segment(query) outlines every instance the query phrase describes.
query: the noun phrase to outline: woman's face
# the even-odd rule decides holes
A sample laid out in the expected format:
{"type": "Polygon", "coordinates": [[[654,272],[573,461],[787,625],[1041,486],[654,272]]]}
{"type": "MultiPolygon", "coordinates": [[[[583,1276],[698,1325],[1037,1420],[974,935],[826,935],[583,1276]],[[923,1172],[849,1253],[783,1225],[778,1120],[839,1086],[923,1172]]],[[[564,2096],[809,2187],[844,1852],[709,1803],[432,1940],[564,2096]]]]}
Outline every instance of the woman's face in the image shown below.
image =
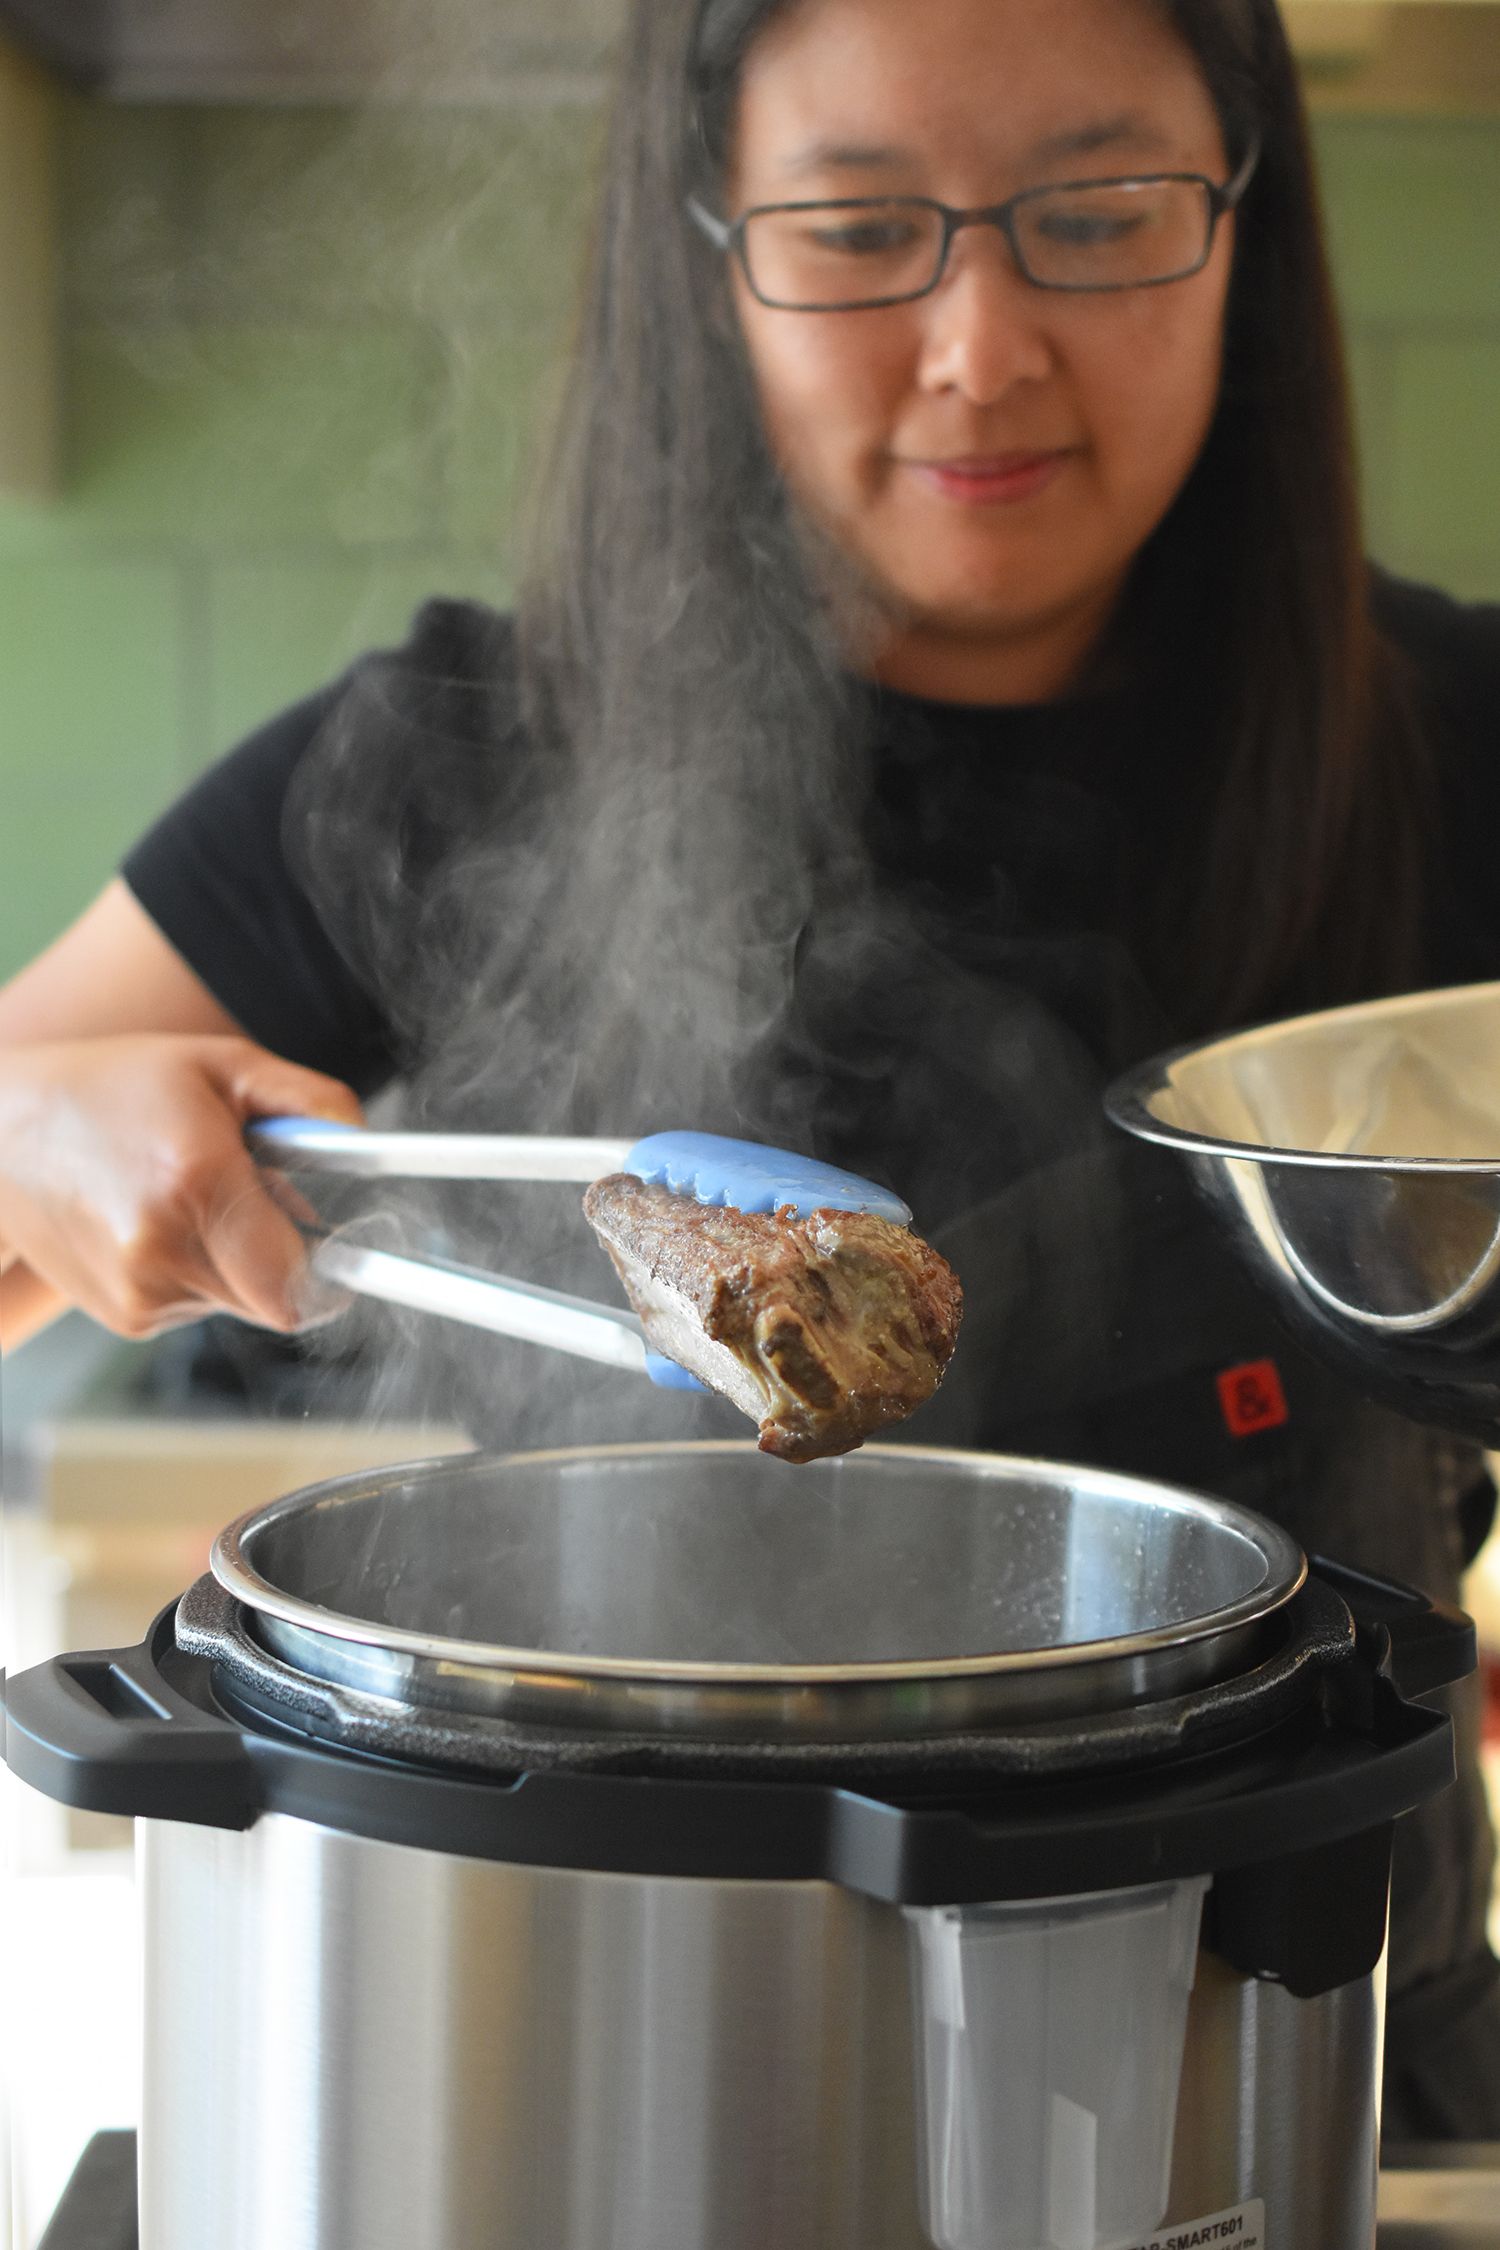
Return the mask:
{"type": "MultiPolygon", "coordinates": [[[[1203,271],[1168,285],[1086,296],[1039,289],[1017,272],[1004,237],[991,227],[960,232],[937,291],[915,302],[872,310],[813,313],[771,309],[755,300],[736,264],[737,307],[773,450],[798,500],[899,619],[893,638],[918,650],[1012,648],[1049,636],[1080,662],[1105,624],[1133,560],[1185,482],[1214,418],[1233,242],[1226,220],[1203,271]]],[[[1047,183],[1181,170],[1224,181],[1229,168],[1213,104],[1193,60],[1153,0],[795,0],[753,46],[743,76],[728,194],[731,216],[764,202],[914,194],[968,209],[1047,183]]],[[[930,663],[917,663],[916,679],[941,694],[930,663]]]]}

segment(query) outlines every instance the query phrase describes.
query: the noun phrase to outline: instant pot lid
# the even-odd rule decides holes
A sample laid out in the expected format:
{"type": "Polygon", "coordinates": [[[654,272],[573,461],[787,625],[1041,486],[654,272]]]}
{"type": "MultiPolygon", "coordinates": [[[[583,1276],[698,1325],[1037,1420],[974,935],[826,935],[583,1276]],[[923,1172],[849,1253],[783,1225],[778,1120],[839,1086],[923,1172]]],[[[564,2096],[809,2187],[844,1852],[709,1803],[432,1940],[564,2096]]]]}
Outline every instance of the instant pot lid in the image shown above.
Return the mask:
{"type": "Polygon", "coordinates": [[[722,1740],[886,1740],[1111,1710],[1182,1693],[1246,1669],[1278,1635],[1278,1615],[1307,1575],[1302,1553],[1279,1528],[1227,1502],[1122,1476],[992,1455],[888,1445],[791,1470],[746,1444],[630,1445],[432,1462],[340,1479],[281,1499],[240,1519],[216,1541],[211,1568],[271,1654],[311,1678],[387,1699],[395,1710],[457,1710],[523,1723],[722,1740]]]}

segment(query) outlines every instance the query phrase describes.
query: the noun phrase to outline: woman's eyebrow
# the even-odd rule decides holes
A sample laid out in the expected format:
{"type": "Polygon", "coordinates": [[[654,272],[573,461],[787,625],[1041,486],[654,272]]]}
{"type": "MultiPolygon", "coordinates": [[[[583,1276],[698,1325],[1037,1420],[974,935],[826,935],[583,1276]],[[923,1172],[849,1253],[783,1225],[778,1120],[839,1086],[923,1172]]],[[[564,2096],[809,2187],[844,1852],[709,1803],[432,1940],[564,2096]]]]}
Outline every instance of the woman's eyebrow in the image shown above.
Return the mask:
{"type": "Polygon", "coordinates": [[[787,176],[830,169],[855,169],[894,168],[914,162],[913,152],[892,146],[827,140],[817,140],[795,151],[780,169],[787,176]]]}
{"type": "MultiPolygon", "coordinates": [[[[1034,144],[1028,152],[1029,163],[1048,163],[1120,146],[1155,152],[1169,147],[1169,139],[1139,114],[1124,113],[1049,136],[1034,144]]],[[[828,170],[907,169],[920,160],[918,152],[897,146],[822,138],[806,144],[792,153],[779,169],[785,178],[828,170]]]]}
{"type": "Polygon", "coordinates": [[[1043,163],[1093,153],[1120,145],[1154,151],[1166,149],[1170,145],[1167,138],[1143,116],[1126,113],[1048,137],[1033,145],[1028,153],[1030,161],[1043,163]]]}

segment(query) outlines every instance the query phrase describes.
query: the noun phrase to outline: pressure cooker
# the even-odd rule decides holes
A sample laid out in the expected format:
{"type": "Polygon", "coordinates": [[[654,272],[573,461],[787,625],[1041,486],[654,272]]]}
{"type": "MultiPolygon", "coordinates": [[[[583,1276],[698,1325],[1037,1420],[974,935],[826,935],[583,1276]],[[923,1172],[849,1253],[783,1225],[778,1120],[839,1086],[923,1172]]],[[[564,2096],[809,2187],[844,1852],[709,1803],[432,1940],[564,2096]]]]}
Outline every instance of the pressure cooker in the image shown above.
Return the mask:
{"type": "Polygon", "coordinates": [[[16,1773],[65,1803],[137,1817],[145,1914],[146,2046],[141,2141],[141,2250],[1077,2250],[1231,2244],[1262,2250],[1368,2250],[1374,2236],[1381,1985],[1393,1823],[1452,1776],[1449,1719],[1426,1699],[1474,1663],[1469,1623],[1412,1592],[1303,1556],[1279,1529],[1230,1503],[1099,1471],[895,1445],[792,1471],[741,1445],[672,1444],[445,1460],[320,1484],[255,1511],[220,1536],[207,1574],[132,1649],[63,1656],[9,1681],[5,1756],[16,1773]]]}

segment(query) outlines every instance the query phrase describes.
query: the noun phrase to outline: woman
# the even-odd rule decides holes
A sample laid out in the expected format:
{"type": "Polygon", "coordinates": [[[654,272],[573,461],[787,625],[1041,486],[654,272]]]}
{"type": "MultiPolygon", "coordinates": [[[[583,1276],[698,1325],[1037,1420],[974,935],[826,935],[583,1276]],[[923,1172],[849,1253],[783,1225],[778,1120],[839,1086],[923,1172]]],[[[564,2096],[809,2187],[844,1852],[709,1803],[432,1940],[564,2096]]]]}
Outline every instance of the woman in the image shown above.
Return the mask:
{"type": "MultiPolygon", "coordinates": [[[[1339,348],[1294,69],[1268,0],[640,0],[627,47],[584,320],[531,576],[513,623],[452,603],[424,611],[411,642],[264,729],[168,814],[85,919],[0,996],[0,1228],[12,1325],[68,1300],[139,1336],[220,1308],[280,1330],[297,1321],[301,1245],[242,1152],[243,1120],[283,1108],[343,1116],[398,1074],[416,1120],[616,1132],[691,1121],[793,1141],[899,1182],[965,1279],[971,1313],[949,1384],[917,1434],[1087,1457],[1244,1496],[1315,1544],[1449,1591],[1490,1502],[1478,1459],[1365,1405],[1297,1356],[1241,1287],[1171,1164],[1106,1134],[1098,1094],[1115,1069],[1174,1038],[1301,1006],[1497,973],[1500,927],[1485,857],[1497,807],[1485,756],[1500,679],[1500,620],[1370,576],[1362,560],[1339,348]],[[1258,1370],[1257,1413],[1232,1407],[1258,1370]]],[[[1394,2133],[1500,2134],[1500,1993],[1482,1936],[1489,1856],[1472,1754],[1463,1785],[1400,1839],[1387,2120],[1394,2133]]],[[[628,1386],[600,1378],[569,1425],[618,1432],[628,1386]]],[[[448,1397],[484,1423],[483,1386],[457,1370],[448,1397]]]]}

